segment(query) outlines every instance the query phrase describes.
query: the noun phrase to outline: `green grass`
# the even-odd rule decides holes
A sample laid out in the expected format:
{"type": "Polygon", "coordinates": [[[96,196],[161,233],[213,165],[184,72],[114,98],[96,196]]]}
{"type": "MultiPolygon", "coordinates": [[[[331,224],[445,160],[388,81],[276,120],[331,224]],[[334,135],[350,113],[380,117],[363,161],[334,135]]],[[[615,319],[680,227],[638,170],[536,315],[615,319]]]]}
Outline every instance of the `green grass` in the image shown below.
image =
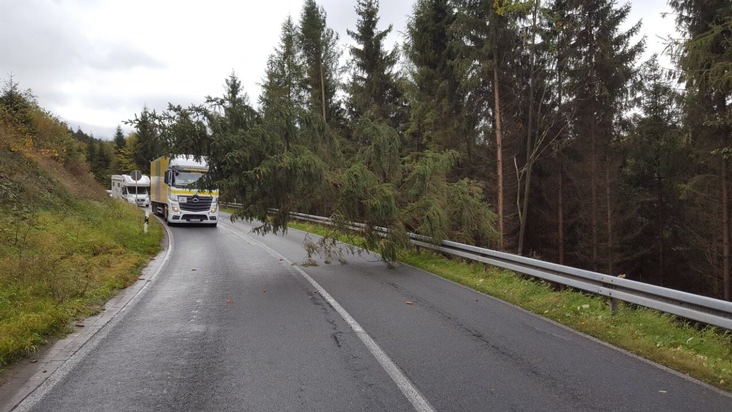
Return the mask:
{"type": "Polygon", "coordinates": [[[148,234],[143,233],[144,213],[134,206],[110,199],[99,201],[82,200],[48,210],[26,210],[21,213],[7,214],[0,218],[0,236],[9,241],[0,243],[0,264],[3,269],[0,273],[0,369],[14,361],[31,355],[50,338],[62,336],[70,331],[70,322],[97,313],[108,299],[137,280],[142,267],[158,253],[164,229],[152,218],[148,234]]]}
{"type": "MultiPolygon", "coordinates": [[[[419,254],[414,249],[401,252],[400,261],[469,287],[565,325],[573,329],[710,384],[723,390],[732,392],[732,332],[720,330],[712,327],[701,328],[676,317],[653,310],[620,303],[617,314],[611,314],[608,299],[583,293],[572,289],[557,290],[545,282],[526,278],[509,271],[476,263],[447,258],[423,249],[419,254]]],[[[294,221],[291,227],[323,236],[327,232],[323,227],[294,221]]]]}

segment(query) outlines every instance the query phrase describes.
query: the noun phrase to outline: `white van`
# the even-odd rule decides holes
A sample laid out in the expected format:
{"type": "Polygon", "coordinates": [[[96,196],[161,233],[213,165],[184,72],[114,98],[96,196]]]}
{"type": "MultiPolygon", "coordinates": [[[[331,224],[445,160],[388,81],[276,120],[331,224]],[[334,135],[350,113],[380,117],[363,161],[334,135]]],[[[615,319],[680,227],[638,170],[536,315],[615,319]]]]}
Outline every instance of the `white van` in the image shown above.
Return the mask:
{"type": "Polygon", "coordinates": [[[138,180],[133,179],[133,176],[127,175],[113,175],[111,178],[111,195],[112,197],[121,199],[141,207],[148,207],[150,204],[150,177],[145,175],[140,175],[138,180]]]}

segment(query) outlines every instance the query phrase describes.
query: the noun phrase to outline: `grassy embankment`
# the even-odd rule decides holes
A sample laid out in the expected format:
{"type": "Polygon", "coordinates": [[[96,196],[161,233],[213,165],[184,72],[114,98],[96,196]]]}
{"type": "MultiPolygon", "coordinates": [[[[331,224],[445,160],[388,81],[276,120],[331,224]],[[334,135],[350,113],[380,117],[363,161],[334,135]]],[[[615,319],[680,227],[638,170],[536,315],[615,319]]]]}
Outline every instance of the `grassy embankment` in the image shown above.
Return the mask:
{"type": "MultiPolygon", "coordinates": [[[[732,332],[709,327],[703,328],[685,322],[673,316],[649,309],[620,304],[618,313],[614,315],[610,312],[609,303],[606,298],[590,295],[569,289],[557,291],[545,282],[523,278],[503,269],[446,257],[424,250],[420,253],[410,249],[399,256],[400,261],[427,271],[513,304],[567,326],[573,329],[710,384],[728,392],[732,392],[732,332]]],[[[320,235],[326,234],[325,228],[295,221],[291,227],[320,235]]]]}
{"type": "Polygon", "coordinates": [[[30,356],[48,340],[71,332],[71,321],[98,313],[109,298],[138,279],[141,268],[158,253],[163,232],[156,220],[152,218],[148,234],[143,233],[144,213],[135,206],[109,198],[103,187],[95,182],[82,162],[70,167],[28,146],[23,150],[6,146],[0,152],[0,233],[3,240],[0,246],[0,370],[21,358],[30,356]]]}

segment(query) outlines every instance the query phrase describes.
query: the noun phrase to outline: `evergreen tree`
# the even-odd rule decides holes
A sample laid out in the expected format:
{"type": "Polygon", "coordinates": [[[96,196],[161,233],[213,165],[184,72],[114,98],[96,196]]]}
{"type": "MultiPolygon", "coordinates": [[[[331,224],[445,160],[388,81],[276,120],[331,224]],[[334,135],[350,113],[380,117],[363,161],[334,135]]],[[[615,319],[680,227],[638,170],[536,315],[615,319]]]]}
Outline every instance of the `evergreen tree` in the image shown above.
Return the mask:
{"type": "Polygon", "coordinates": [[[86,145],[86,163],[91,166],[92,165],[96,163],[97,159],[97,146],[96,142],[93,141],[86,145]]]}
{"type": "Polygon", "coordinates": [[[450,183],[448,176],[459,158],[459,154],[454,151],[437,152],[427,151],[423,153],[413,153],[411,161],[405,167],[407,175],[400,189],[402,200],[403,218],[406,229],[429,237],[438,245],[444,238],[479,245],[485,245],[490,241],[494,240],[497,234],[494,228],[495,215],[485,201],[480,185],[470,179],[462,179],[455,183],[450,183]]]}
{"type": "Polygon", "coordinates": [[[95,139],[93,136],[86,133],[79,127],[78,126],[76,132],[71,132],[71,130],[70,130],[71,134],[75,139],[88,145],[95,141],[95,139]]]}
{"type": "Polygon", "coordinates": [[[543,203],[536,205],[533,215],[536,223],[533,230],[534,250],[538,250],[543,255],[549,257],[554,256],[554,260],[560,264],[565,264],[565,248],[567,241],[568,223],[566,217],[565,205],[567,196],[567,187],[566,166],[571,138],[569,131],[570,119],[574,119],[574,107],[571,99],[572,91],[567,80],[570,67],[569,55],[571,51],[575,30],[571,23],[569,7],[565,0],[553,1],[546,11],[546,26],[541,37],[546,44],[544,48],[547,55],[545,62],[548,72],[546,81],[549,85],[550,111],[556,116],[550,128],[551,142],[550,156],[538,165],[540,170],[546,177],[539,183],[538,200],[543,203]]]}
{"type": "MultiPolygon", "coordinates": [[[[620,31],[620,25],[629,16],[630,4],[616,8],[615,2],[610,0],[587,2],[580,0],[570,0],[564,3],[562,20],[572,29],[572,47],[567,54],[568,64],[567,83],[571,94],[573,117],[569,122],[573,143],[572,149],[579,158],[567,167],[576,190],[580,197],[574,200],[589,205],[589,210],[579,216],[577,255],[581,256],[581,265],[597,271],[603,259],[607,264],[605,272],[612,273],[617,243],[613,237],[614,209],[612,191],[620,159],[615,153],[614,143],[619,136],[618,121],[624,113],[634,72],[633,65],[643,46],[642,42],[634,45],[629,42],[639,29],[639,23],[624,33],[620,31]]],[[[574,210],[580,211],[584,208],[578,204],[574,210]]]]}
{"type": "Polygon", "coordinates": [[[685,126],[690,136],[697,160],[698,167],[693,178],[688,182],[686,191],[694,202],[686,217],[688,229],[693,240],[693,257],[704,283],[699,289],[732,301],[732,289],[730,253],[730,191],[732,187],[730,176],[730,160],[732,156],[732,117],[729,112],[732,99],[732,77],[729,72],[732,59],[732,7],[727,0],[672,0],[668,3],[677,11],[677,22],[686,35],[675,48],[675,58],[681,70],[681,81],[685,82],[686,89],[685,110],[685,126]]]}
{"type": "Polygon", "coordinates": [[[523,16],[521,3],[486,0],[455,0],[457,15],[454,32],[458,39],[453,45],[462,74],[460,78],[460,90],[464,94],[465,110],[460,123],[467,126],[467,131],[463,133],[465,142],[463,152],[467,154],[469,164],[477,164],[472,167],[485,177],[488,173],[486,165],[476,163],[489,156],[477,150],[476,143],[486,146],[491,145],[491,156],[494,160],[495,180],[488,182],[492,185],[498,217],[497,223],[499,235],[496,247],[500,250],[512,249],[516,241],[518,229],[515,213],[511,213],[518,195],[514,196],[518,186],[513,180],[514,162],[507,162],[503,159],[516,159],[522,138],[522,125],[524,120],[519,117],[522,92],[521,87],[528,83],[528,76],[521,78],[517,73],[528,62],[520,60],[520,51],[525,49],[518,36],[518,22],[523,16]]]}
{"type": "MultiPolygon", "coordinates": [[[[208,177],[215,179],[221,179],[227,172],[230,166],[225,160],[230,151],[242,143],[244,134],[262,122],[260,116],[250,105],[248,95],[243,91],[242,84],[233,71],[224,83],[225,91],[223,97],[215,97],[207,96],[205,105],[201,107],[193,107],[189,109],[195,118],[194,123],[196,132],[190,136],[196,139],[189,143],[192,149],[188,153],[204,156],[210,160],[208,177]]],[[[178,147],[181,147],[182,139],[177,137],[178,147]]]]}
{"type": "MultiPolygon", "coordinates": [[[[128,174],[133,171],[138,169],[138,167],[135,162],[134,157],[134,152],[137,145],[137,134],[133,132],[126,137],[124,147],[116,151],[117,169],[117,174],[128,174]]],[[[147,174],[150,173],[150,167],[149,165],[143,169],[139,169],[140,171],[147,174]]]]}
{"type": "Polygon", "coordinates": [[[293,23],[289,16],[282,26],[279,46],[269,58],[262,87],[262,93],[259,99],[263,119],[270,129],[284,138],[286,150],[291,145],[299,142],[299,125],[297,120],[303,117],[307,99],[307,91],[305,87],[305,69],[297,43],[297,28],[293,23]]]}
{"type": "Polygon", "coordinates": [[[681,231],[683,205],[680,201],[681,197],[680,189],[690,170],[691,159],[688,146],[682,131],[679,106],[680,96],[666,80],[655,56],[642,66],[640,77],[641,90],[639,96],[639,113],[634,116],[632,129],[624,143],[627,152],[623,167],[622,193],[633,201],[633,215],[620,230],[627,235],[623,243],[623,254],[631,259],[625,264],[628,275],[638,280],[649,281],[664,286],[682,286],[678,279],[689,270],[679,253],[671,253],[673,247],[687,243],[681,231]]]}
{"type": "Polygon", "coordinates": [[[30,89],[24,91],[20,90],[19,85],[11,75],[8,80],[6,80],[0,95],[0,106],[6,114],[19,123],[27,127],[32,127],[31,111],[38,106],[36,100],[30,89]]]}
{"type": "Polygon", "coordinates": [[[150,112],[145,106],[139,117],[135,116],[135,119],[131,123],[136,127],[136,144],[132,151],[132,155],[137,171],[149,170],[151,161],[160,156],[167,153],[166,145],[163,141],[156,127],[155,120],[156,112],[150,112]]]}
{"type": "Polygon", "coordinates": [[[354,67],[349,88],[349,109],[352,120],[364,115],[384,121],[395,129],[399,129],[405,121],[403,114],[403,100],[394,68],[398,61],[398,49],[395,48],[389,52],[384,50],[384,41],[392,29],[392,25],[382,31],[377,30],[379,7],[379,0],[358,0],[356,7],[358,18],[355,32],[348,29],[347,33],[355,40],[357,45],[350,48],[351,60],[354,67]]]}
{"type": "Polygon", "coordinates": [[[286,231],[291,212],[302,210],[323,185],[327,165],[307,147],[295,141],[287,145],[283,136],[269,126],[248,104],[247,99],[236,76],[232,74],[226,82],[226,91],[222,98],[208,97],[205,105],[184,107],[172,105],[163,113],[143,115],[135,119],[137,130],[144,130],[143,126],[158,132],[158,141],[165,142],[163,154],[187,154],[208,159],[209,171],[205,178],[200,180],[202,188],[218,187],[224,197],[240,201],[245,206],[233,214],[233,218],[255,219],[264,223],[257,229],[261,233],[286,231]]]}
{"type": "Polygon", "coordinates": [[[212,135],[233,135],[251,128],[260,121],[259,114],[251,107],[248,96],[243,90],[242,85],[236,74],[232,72],[229,77],[225,81],[225,93],[223,97],[215,97],[207,96],[206,100],[206,104],[210,110],[208,120],[212,135]]]}
{"type": "Polygon", "coordinates": [[[463,124],[460,118],[462,97],[459,92],[461,73],[457,71],[455,50],[452,46],[454,39],[450,32],[456,17],[451,2],[447,0],[418,0],[407,26],[408,41],[405,45],[405,52],[411,67],[411,87],[409,99],[411,104],[410,126],[406,133],[407,141],[404,148],[408,151],[423,151],[426,147],[436,151],[461,148],[454,140],[463,134],[459,132],[463,124]]]}
{"type": "Polygon", "coordinates": [[[302,54],[306,70],[305,79],[308,96],[308,106],[313,113],[321,117],[323,122],[332,125],[339,125],[342,121],[342,110],[336,96],[338,85],[340,53],[338,49],[338,36],[332,29],[327,27],[325,11],[313,0],[306,0],[302,11],[297,40],[302,54]]]}
{"type": "Polygon", "coordinates": [[[113,155],[111,144],[97,139],[92,139],[87,145],[86,159],[88,166],[96,181],[105,186],[109,184],[111,173],[110,173],[113,155]]]}
{"type": "Polygon", "coordinates": [[[118,125],[115,131],[114,137],[114,141],[116,150],[120,150],[125,147],[126,143],[125,139],[121,126],[118,125]]]}

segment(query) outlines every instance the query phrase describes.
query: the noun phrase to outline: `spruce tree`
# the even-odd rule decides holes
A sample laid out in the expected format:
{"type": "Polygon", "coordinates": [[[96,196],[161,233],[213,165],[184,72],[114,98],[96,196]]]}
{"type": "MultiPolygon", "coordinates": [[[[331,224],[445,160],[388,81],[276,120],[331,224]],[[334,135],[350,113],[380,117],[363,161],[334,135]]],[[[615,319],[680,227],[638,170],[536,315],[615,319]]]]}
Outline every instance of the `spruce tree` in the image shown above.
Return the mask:
{"type": "Polygon", "coordinates": [[[629,258],[625,266],[629,277],[666,286],[681,286],[679,280],[689,269],[681,253],[671,253],[674,248],[687,243],[681,231],[683,212],[682,194],[680,190],[691,169],[692,159],[681,126],[680,96],[668,82],[655,56],[641,67],[640,77],[639,110],[633,117],[632,128],[623,143],[626,153],[622,170],[621,194],[632,201],[632,217],[620,228],[625,237],[622,248],[623,254],[629,258]]]}
{"type": "Polygon", "coordinates": [[[336,125],[342,122],[343,113],[336,96],[339,79],[339,63],[340,53],[338,47],[338,34],[326,25],[326,12],[313,0],[306,0],[301,15],[299,27],[298,44],[303,57],[306,70],[305,75],[305,80],[308,96],[308,105],[311,111],[321,117],[322,121],[327,124],[336,125]]]}
{"type": "Polygon", "coordinates": [[[697,158],[698,167],[693,178],[687,184],[689,198],[695,201],[687,216],[687,227],[692,237],[694,258],[698,265],[704,284],[699,288],[727,300],[732,300],[730,214],[730,193],[732,186],[730,175],[730,160],[732,156],[732,117],[729,112],[732,99],[732,77],[730,73],[732,58],[732,7],[727,0],[700,1],[696,0],[672,0],[668,3],[677,11],[677,21],[684,37],[675,47],[675,58],[681,70],[680,80],[685,83],[686,93],[685,106],[685,124],[697,158]]]}
{"type": "Polygon", "coordinates": [[[453,43],[460,70],[460,89],[464,96],[465,108],[461,123],[468,126],[464,133],[465,149],[460,151],[467,153],[469,164],[475,164],[474,169],[481,171],[484,176],[495,175],[489,182],[497,210],[499,238],[495,247],[500,250],[512,249],[516,243],[517,225],[515,215],[509,210],[515,210],[518,183],[514,183],[515,169],[514,161],[517,157],[522,139],[521,131],[524,120],[520,116],[521,87],[528,83],[528,78],[520,78],[517,73],[527,63],[521,60],[520,52],[528,47],[520,42],[518,31],[518,22],[522,17],[522,3],[486,0],[453,0],[457,10],[454,32],[457,39],[453,43]],[[493,172],[478,161],[488,158],[487,154],[479,152],[476,143],[490,147],[493,172]]]}
{"type": "Polygon", "coordinates": [[[573,107],[569,131],[572,135],[574,143],[572,149],[579,160],[567,166],[580,198],[574,200],[585,205],[589,205],[589,209],[577,205],[576,211],[587,210],[578,217],[581,227],[578,232],[578,253],[581,257],[582,265],[598,272],[602,262],[606,262],[605,271],[609,273],[613,272],[614,256],[618,243],[613,236],[615,222],[613,216],[614,208],[612,191],[618,168],[614,142],[618,136],[618,126],[620,118],[624,114],[634,72],[634,63],[643,47],[642,43],[632,44],[631,40],[640,28],[638,23],[623,33],[619,28],[630,12],[630,4],[616,8],[616,2],[609,0],[588,2],[581,0],[570,0],[565,3],[562,19],[572,30],[572,47],[567,54],[568,63],[567,80],[573,107]]]}
{"type": "Polygon", "coordinates": [[[349,99],[348,104],[351,119],[356,119],[364,115],[374,119],[384,121],[392,127],[398,129],[404,121],[403,116],[403,101],[395,71],[395,67],[398,61],[398,49],[395,48],[388,52],[384,48],[384,41],[392,29],[391,24],[387,29],[379,31],[377,27],[379,20],[379,0],[358,0],[356,7],[358,18],[355,31],[347,30],[348,34],[354,39],[357,45],[350,47],[351,59],[353,70],[349,88],[349,99]]]}
{"type": "Polygon", "coordinates": [[[156,115],[155,111],[150,112],[146,106],[145,106],[139,116],[135,115],[135,119],[129,122],[135,126],[137,139],[135,147],[133,148],[132,155],[134,162],[138,170],[148,170],[150,167],[150,162],[156,158],[165,154],[167,145],[163,140],[157,128],[155,119],[156,115]]]}
{"type": "Polygon", "coordinates": [[[408,41],[405,45],[405,53],[410,65],[410,82],[409,99],[411,106],[410,126],[406,133],[405,148],[410,151],[422,151],[428,148],[437,151],[451,149],[459,149],[460,144],[453,140],[463,135],[460,131],[463,124],[460,118],[462,97],[459,91],[462,74],[457,71],[456,56],[453,46],[455,39],[450,32],[456,17],[452,2],[448,0],[418,0],[407,26],[408,41]]]}
{"type": "Polygon", "coordinates": [[[118,125],[115,131],[114,138],[115,149],[120,150],[125,147],[126,141],[125,143],[125,139],[121,126],[118,125]]]}
{"type": "Polygon", "coordinates": [[[307,90],[305,86],[305,69],[297,43],[297,28],[289,16],[282,25],[279,45],[268,59],[261,94],[259,100],[263,120],[270,129],[282,136],[286,148],[299,142],[299,125],[297,119],[303,118],[303,113],[306,108],[307,90]]]}

